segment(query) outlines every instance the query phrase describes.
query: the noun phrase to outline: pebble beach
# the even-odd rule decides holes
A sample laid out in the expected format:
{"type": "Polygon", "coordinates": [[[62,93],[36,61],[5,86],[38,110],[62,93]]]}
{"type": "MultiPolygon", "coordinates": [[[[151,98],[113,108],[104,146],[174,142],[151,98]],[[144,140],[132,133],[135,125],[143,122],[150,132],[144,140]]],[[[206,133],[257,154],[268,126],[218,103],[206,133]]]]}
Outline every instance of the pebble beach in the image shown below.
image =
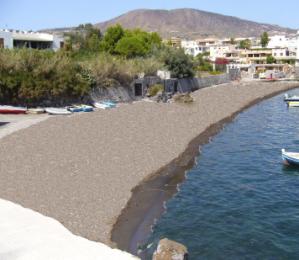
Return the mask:
{"type": "MultiPolygon", "coordinates": [[[[232,83],[201,89],[191,94],[195,101],[191,104],[138,102],[131,104],[123,104],[116,109],[98,111],[63,117],[46,117],[31,124],[28,120],[26,126],[13,130],[5,130],[10,124],[0,127],[0,198],[14,202],[53,218],[57,220],[73,233],[88,239],[112,245],[111,234],[113,227],[122,211],[126,206],[132,195],[132,189],[145,182],[156,174],[161,168],[180,156],[186,149],[190,142],[212,125],[233,115],[248,106],[270,96],[299,86],[298,82],[243,82],[232,83]],[[2,130],[7,132],[1,135],[2,130]]],[[[6,120],[0,116],[1,122],[6,120]]]]}

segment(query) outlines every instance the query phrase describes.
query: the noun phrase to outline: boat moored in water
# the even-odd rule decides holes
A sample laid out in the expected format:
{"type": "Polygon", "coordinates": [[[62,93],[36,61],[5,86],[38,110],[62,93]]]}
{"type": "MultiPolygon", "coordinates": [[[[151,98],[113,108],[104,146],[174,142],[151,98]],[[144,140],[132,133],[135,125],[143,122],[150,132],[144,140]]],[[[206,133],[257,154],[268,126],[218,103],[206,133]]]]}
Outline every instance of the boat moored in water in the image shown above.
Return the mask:
{"type": "Polygon", "coordinates": [[[290,165],[294,165],[299,166],[299,152],[288,152],[284,149],[281,150],[282,155],[282,159],[285,164],[290,165]]]}
{"type": "Polygon", "coordinates": [[[289,107],[299,107],[299,101],[288,101],[287,103],[289,107]]]}
{"type": "Polygon", "coordinates": [[[0,114],[25,114],[27,112],[27,108],[25,107],[18,107],[12,106],[0,105],[0,114]]]}
{"type": "Polygon", "coordinates": [[[296,101],[298,101],[299,103],[299,96],[295,95],[293,96],[289,96],[289,94],[285,94],[284,99],[285,102],[296,101]]]}

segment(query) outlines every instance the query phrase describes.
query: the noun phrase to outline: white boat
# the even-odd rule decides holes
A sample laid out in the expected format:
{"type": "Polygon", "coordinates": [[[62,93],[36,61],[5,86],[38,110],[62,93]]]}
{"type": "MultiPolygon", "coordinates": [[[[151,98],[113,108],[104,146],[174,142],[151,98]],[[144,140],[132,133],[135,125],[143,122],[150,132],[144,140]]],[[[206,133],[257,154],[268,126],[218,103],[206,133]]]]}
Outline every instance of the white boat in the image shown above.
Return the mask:
{"type": "Polygon", "coordinates": [[[105,104],[100,102],[96,102],[92,105],[94,105],[94,107],[102,109],[107,109],[112,108],[107,104],[105,104]]]}
{"type": "Polygon", "coordinates": [[[282,154],[282,158],[284,163],[288,165],[294,165],[299,166],[299,153],[297,152],[288,152],[284,149],[281,150],[282,154]]]}
{"type": "Polygon", "coordinates": [[[72,113],[72,112],[67,110],[66,108],[46,108],[45,110],[48,114],[53,115],[71,115],[72,113]]]}
{"type": "Polygon", "coordinates": [[[29,108],[27,111],[28,114],[41,114],[45,112],[45,109],[43,108],[29,108]]]}
{"type": "Polygon", "coordinates": [[[289,94],[285,94],[284,99],[285,102],[295,101],[299,101],[299,96],[295,95],[293,96],[289,96],[289,94]]]}

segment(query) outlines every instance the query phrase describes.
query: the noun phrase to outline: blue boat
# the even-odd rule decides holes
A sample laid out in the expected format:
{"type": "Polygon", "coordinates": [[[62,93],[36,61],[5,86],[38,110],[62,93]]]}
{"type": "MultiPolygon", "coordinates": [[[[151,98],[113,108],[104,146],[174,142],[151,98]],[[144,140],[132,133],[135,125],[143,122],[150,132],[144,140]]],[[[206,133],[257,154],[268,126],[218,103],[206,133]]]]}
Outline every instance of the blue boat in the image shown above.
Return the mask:
{"type": "Polygon", "coordinates": [[[107,105],[111,108],[115,108],[116,107],[116,103],[112,101],[103,101],[102,103],[107,105]]]}
{"type": "Polygon", "coordinates": [[[282,158],[283,162],[287,165],[294,165],[299,166],[299,153],[295,152],[286,152],[286,150],[284,149],[281,150],[282,154],[282,158]]]}
{"type": "Polygon", "coordinates": [[[93,111],[93,107],[88,105],[82,105],[81,107],[83,112],[92,112],[93,111]]]}
{"type": "Polygon", "coordinates": [[[82,112],[83,110],[81,106],[71,106],[67,108],[69,111],[74,113],[75,112],[82,112]]]}

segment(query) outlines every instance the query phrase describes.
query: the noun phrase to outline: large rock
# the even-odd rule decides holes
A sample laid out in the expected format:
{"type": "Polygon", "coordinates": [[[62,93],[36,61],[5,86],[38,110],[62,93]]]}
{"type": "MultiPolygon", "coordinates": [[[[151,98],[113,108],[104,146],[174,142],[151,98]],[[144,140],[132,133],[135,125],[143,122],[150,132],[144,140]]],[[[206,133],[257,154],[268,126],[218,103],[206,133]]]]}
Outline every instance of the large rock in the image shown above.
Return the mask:
{"type": "Polygon", "coordinates": [[[153,256],[153,260],[188,260],[188,252],[187,248],[183,245],[177,242],[165,238],[161,240],[160,240],[156,251],[155,251],[153,256]]]}

